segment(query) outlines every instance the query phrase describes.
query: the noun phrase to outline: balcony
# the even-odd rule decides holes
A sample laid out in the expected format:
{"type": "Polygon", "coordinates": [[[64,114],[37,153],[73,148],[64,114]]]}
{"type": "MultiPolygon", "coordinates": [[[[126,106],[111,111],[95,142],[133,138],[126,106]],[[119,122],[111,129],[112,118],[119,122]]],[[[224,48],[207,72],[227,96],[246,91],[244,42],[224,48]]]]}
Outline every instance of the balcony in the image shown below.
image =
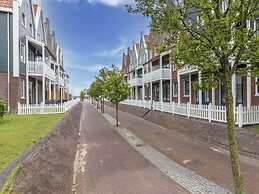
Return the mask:
{"type": "Polygon", "coordinates": [[[32,76],[42,76],[44,75],[50,79],[54,80],[55,78],[55,73],[53,69],[51,69],[51,67],[45,63],[44,63],[41,61],[29,61],[28,64],[28,74],[32,76]]]}
{"type": "Polygon", "coordinates": [[[151,72],[144,75],[143,79],[145,83],[147,82],[161,80],[159,79],[165,80],[169,80],[171,76],[170,77],[171,73],[169,68],[158,68],[160,69],[156,69],[156,70],[151,72]]]}
{"type": "Polygon", "coordinates": [[[62,86],[63,88],[65,84],[65,83],[63,78],[61,76],[57,75],[55,75],[55,83],[62,86]]]}
{"type": "Polygon", "coordinates": [[[140,78],[134,78],[130,80],[129,79],[129,84],[133,86],[142,86],[142,80],[144,79],[140,78]]]}

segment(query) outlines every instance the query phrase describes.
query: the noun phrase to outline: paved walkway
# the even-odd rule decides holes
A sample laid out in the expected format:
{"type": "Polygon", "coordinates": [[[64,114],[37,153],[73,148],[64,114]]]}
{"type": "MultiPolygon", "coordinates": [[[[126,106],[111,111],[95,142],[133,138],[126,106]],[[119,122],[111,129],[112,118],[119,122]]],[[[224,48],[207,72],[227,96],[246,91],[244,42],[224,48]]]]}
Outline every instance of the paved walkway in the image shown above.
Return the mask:
{"type": "MultiPolygon", "coordinates": [[[[172,160],[185,167],[210,180],[211,180],[221,186],[233,191],[233,184],[230,163],[229,152],[219,147],[212,146],[192,139],[156,125],[141,118],[125,112],[120,112],[120,118],[121,126],[128,129],[144,141],[144,143],[149,145],[158,150],[172,160]]],[[[249,158],[241,155],[241,166],[247,192],[247,194],[256,194],[259,190],[259,161],[253,158],[249,158]]],[[[106,106],[106,112],[115,117],[115,109],[106,106]]]]}
{"type": "Polygon", "coordinates": [[[111,126],[105,119],[102,114],[95,109],[90,103],[84,103],[81,119],[81,123],[80,136],[77,155],[74,165],[75,170],[74,179],[74,193],[101,194],[141,194],[145,193],[152,194],[168,193],[181,194],[187,193],[187,192],[151,164],[128,144],[111,126]]]}

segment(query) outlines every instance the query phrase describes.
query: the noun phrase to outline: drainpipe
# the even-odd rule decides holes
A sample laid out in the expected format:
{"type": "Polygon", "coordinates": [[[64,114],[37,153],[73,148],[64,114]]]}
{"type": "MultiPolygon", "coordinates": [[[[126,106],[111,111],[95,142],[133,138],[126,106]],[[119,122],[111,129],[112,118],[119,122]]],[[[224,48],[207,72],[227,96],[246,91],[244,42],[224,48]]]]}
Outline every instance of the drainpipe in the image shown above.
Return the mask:
{"type": "Polygon", "coordinates": [[[8,106],[8,113],[10,113],[10,47],[9,49],[10,45],[10,13],[7,13],[7,45],[8,49],[7,47],[8,55],[7,54],[8,58],[8,95],[7,99],[8,98],[7,102],[8,106]]]}

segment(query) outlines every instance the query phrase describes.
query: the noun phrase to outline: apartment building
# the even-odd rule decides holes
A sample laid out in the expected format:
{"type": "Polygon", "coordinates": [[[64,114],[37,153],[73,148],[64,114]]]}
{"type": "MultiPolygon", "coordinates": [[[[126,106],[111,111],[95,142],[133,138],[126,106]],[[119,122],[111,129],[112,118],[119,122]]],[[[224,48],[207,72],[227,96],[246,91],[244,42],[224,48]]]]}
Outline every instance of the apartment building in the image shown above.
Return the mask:
{"type": "MultiPolygon", "coordinates": [[[[201,80],[201,73],[196,69],[184,68],[177,70],[174,65],[170,61],[170,49],[163,53],[157,53],[153,45],[158,45],[162,43],[165,35],[158,36],[146,35],[144,35],[142,31],[139,44],[134,43],[132,49],[128,48],[127,54],[123,54],[122,67],[122,71],[125,75],[125,78],[132,88],[132,93],[130,99],[137,100],[152,100],[162,102],[188,103],[193,104],[208,105],[208,104],[225,106],[224,86],[220,84],[216,88],[212,88],[207,91],[195,90],[193,87],[193,83],[201,80]]],[[[259,87],[257,84],[257,79],[249,76],[245,77],[241,77],[237,75],[233,75],[232,81],[234,101],[237,107],[240,104],[247,107],[259,105],[259,87]]],[[[259,21],[258,19],[252,23],[251,27],[255,28],[259,21]]]]}
{"type": "Polygon", "coordinates": [[[50,23],[49,19],[44,20],[41,0],[20,0],[16,1],[12,0],[0,0],[0,81],[1,85],[0,92],[0,98],[4,99],[8,107],[8,111],[12,112],[16,112],[18,103],[25,104],[35,104],[46,103],[52,100],[58,100],[62,101],[70,98],[69,91],[69,78],[64,69],[63,54],[60,46],[55,39],[55,33],[51,29],[50,23]]]}

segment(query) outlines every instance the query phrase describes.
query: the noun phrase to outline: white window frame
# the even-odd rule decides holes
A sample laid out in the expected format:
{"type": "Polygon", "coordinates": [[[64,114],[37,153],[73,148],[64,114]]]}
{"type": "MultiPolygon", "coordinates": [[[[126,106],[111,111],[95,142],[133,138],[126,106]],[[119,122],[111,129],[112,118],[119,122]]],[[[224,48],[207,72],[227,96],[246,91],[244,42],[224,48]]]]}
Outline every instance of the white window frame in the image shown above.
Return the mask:
{"type": "Polygon", "coordinates": [[[23,25],[26,29],[26,16],[24,12],[22,12],[22,22],[21,20],[22,27],[23,25]]]}
{"type": "Polygon", "coordinates": [[[259,81],[257,76],[255,79],[255,96],[259,96],[259,94],[257,82],[259,81]]]}
{"type": "Polygon", "coordinates": [[[179,94],[178,87],[178,82],[174,82],[173,85],[173,97],[178,97],[178,92],[179,94]],[[177,94],[175,94],[175,91],[177,91],[177,94]]]}
{"type": "Polygon", "coordinates": [[[184,85],[183,89],[184,89],[183,91],[184,97],[189,97],[190,95],[190,87],[188,85],[189,94],[188,95],[186,94],[185,93],[185,88],[186,90],[185,86],[186,88],[185,83],[191,84],[189,82],[189,80],[187,80],[183,82],[183,87],[184,85]]]}
{"type": "Polygon", "coordinates": [[[21,42],[20,43],[20,61],[23,63],[25,63],[26,58],[25,54],[26,56],[26,52],[24,51],[26,51],[25,44],[21,42]],[[24,50],[22,50],[22,46],[24,49],[24,50]],[[22,55],[23,53],[23,57],[22,55]]]}
{"type": "Polygon", "coordinates": [[[25,99],[25,80],[22,79],[21,82],[21,99],[25,99]]]}
{"type": "Polygon", "coordinates": [[[205,103],[209,103],[210,101],[210,92],[211,91],[208,90],[204,91],[204,99],[205,103]]]}

